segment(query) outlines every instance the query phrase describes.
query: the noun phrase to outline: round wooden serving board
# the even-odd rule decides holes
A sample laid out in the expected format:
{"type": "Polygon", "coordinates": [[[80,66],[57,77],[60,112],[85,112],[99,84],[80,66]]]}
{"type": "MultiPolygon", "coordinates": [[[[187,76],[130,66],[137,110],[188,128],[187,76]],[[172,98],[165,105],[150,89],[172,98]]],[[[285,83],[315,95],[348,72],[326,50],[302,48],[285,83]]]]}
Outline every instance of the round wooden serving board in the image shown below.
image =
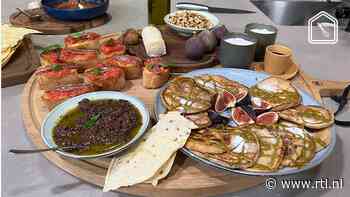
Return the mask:
{"type": "Polygon", "coordinates": [[[23,14],[16,12],[11,15],[9,19],[11,24],[15,26],[23,27],[32,29],[40,31],[45,34],[67,34],[77,32],[96,27],[106,24],[111,19],[110,15],[106,13],[103,15],[95,18],[91,20],[83,21],[62,21],[54,18],[46,14],[46,12],[42,8],[27,10],[25,10],[29,13],[33,15],[38,14],[42,17],[40,21],[30,21],[28,17],[23,14]]]}
{"type": "MultiPolygon", "coordinates": [[[[117,191],[137,195],[150,196],[209,196],[238,191],[244,189],[258,185],[264,181],[266,177],[247,176],[218,171],[198,163],[185,156],[179,152],[175,162],[168,177],[161,181],[159,185],[155,187],[149,184],[140,184],[130,187],[122,188],[117,191]]],[[[37,148],[45,148],[46,146],[41,138],[40,131],[41,124],[49,110],[42,103],[40,98],[42,93],[39,89],[34,74],[26,84],[22,98],[22,108],[23,118],[28,135],[31,139],[37,148]]],[[[42,154],[54,164],[69,173],[85,181],[99,186],[103,186],[106,173],[111,158],[96,159],[90,160],[80,160],[65,158],[60,156],[54,152],[47,152],[42,154]]],[[[312,95],[320,102],[322,96],[318,93],[322,91],[328,95],[337,94],[350,82],[341,82],[343,83],[313,80],[300,71],[293,81],[294,85],[308,92],[312,95]]],[[[152,113],[153,117],[153,102],[157,90],[152,90],[144,89],[141,84],[141,80],[128,81],[127,88],[123,91],[130,95],[135,96],[144,101],[152,113]]],[[[329,136],[330,132],[327,128],[326,130],[320,132],[320,136],[329,136]]]]}

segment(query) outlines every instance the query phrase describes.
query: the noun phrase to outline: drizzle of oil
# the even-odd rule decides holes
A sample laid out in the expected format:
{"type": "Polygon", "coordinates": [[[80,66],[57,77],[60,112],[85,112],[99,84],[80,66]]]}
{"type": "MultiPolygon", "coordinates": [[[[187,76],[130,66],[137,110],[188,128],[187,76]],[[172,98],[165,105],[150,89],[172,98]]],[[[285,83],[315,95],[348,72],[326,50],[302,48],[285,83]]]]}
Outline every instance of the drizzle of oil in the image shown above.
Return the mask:
{"type": "MultiPolygon", "coordinates": [[[[78,149],[70,151],[69,152],[73,154],[80,155],[89,155],[100,154],[122,146],[127,143],[136,136],[142,125],[142,118],[141,114],[138,109],[134,106],[132,107],[137,111],[136,115],[137,123],[135,128],[130,131],[130,134],[126,143],[110,144],[101,144],[91,145],[90,144],[89,149],[81,150],[78,149]]],[[[76,107],[69,111],[64,115],[60,118],[53,130],[52,136],[55,143],[59,145],[56,140],[57,139],[56,132],[58,126],[61,126],[74,127],[75,125],[76,120],[84,115],[82,111],[80,111],[79,107],[76,107]]],[[[79,135],[75,135],[71,137],[75,142],[79,142],[80,141],[80,137],[79,135]]],[[[103,99],[99,100],[89,101],[94,104],[98,104],[103,102],[107,99],[103,99]]]]}

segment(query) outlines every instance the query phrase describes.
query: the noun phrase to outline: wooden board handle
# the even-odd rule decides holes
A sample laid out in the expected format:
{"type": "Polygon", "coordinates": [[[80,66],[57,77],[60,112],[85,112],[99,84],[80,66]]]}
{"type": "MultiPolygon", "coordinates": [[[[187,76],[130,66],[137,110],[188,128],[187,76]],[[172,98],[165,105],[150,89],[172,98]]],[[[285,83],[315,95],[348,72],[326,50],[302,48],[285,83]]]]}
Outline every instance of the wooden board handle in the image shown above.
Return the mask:
{"type": "Polygon", "coordinates": [[[324,97],[328,97],[333,96],[340,95],[344,89],[347,85],[350,85],[350,81],[340,81],[322,80],[311,80],[313,85],[318,89],[321,96],[324,97]]]}

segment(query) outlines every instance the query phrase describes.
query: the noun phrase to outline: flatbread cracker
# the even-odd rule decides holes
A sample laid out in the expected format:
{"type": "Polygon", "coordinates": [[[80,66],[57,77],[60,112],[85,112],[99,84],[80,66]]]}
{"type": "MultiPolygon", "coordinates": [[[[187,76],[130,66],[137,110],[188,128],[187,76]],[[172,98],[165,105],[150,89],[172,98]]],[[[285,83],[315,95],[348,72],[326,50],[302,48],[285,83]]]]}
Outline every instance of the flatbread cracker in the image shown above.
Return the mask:
{"type": "Polygon", "coordinates": [[[133,185],[144,182],[155,176],[158,171],[169,159],[177,150],[184,146],[185,143],[190,134],[191,130],[198,127],[191,121],[182,116],[179,112],[171,112],[160,116],[160,120],[154,127],[150,129],[135,148],[126,154],[112,160],[107,173],[103,190],[104,192],[120,188],[120,187],[133,185]]]}
{"type": "Polygon", "coordinates": [[[163,166],[159,169],[155,175],[143,183],[148,183],[153,185],[154,186],[158,185],[159,180],[163,179],[164,178],[169,174],[176,157],[176,152],[175,152],[163,166]]]}
{"type": "Polygon", "coordinates": [[[8,48],[12,48],[17,45],[19,41],[21,41],[26,34],[35,33],[42,33],[40,32],[35,30],[24,28],[19,27],[15,27],[9,24],[5,24],[1,25],[1,48],[3,49],[8,48]]]}

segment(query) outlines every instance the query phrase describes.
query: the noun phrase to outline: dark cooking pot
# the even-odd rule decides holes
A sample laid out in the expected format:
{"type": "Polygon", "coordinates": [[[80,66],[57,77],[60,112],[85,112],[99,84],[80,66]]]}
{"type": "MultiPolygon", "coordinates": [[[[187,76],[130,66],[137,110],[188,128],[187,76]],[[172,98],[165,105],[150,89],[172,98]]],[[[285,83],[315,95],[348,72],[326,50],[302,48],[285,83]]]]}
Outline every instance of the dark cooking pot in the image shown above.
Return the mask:
{"type": "Polygon", "coordinates": [[[96,17],[103,15],[107,10],[109,5],[109,0],[84,0],[84,2],[93,3],[97,5],[97,6],[92,8],[76,9],[62,9],[54,8],[53,5],[60,2],[66,2],[69,0],[42,0],[41,3],[43,8],[47,14],[57,19],[67,21],[74,21],[89,20],[96,17]]]}

